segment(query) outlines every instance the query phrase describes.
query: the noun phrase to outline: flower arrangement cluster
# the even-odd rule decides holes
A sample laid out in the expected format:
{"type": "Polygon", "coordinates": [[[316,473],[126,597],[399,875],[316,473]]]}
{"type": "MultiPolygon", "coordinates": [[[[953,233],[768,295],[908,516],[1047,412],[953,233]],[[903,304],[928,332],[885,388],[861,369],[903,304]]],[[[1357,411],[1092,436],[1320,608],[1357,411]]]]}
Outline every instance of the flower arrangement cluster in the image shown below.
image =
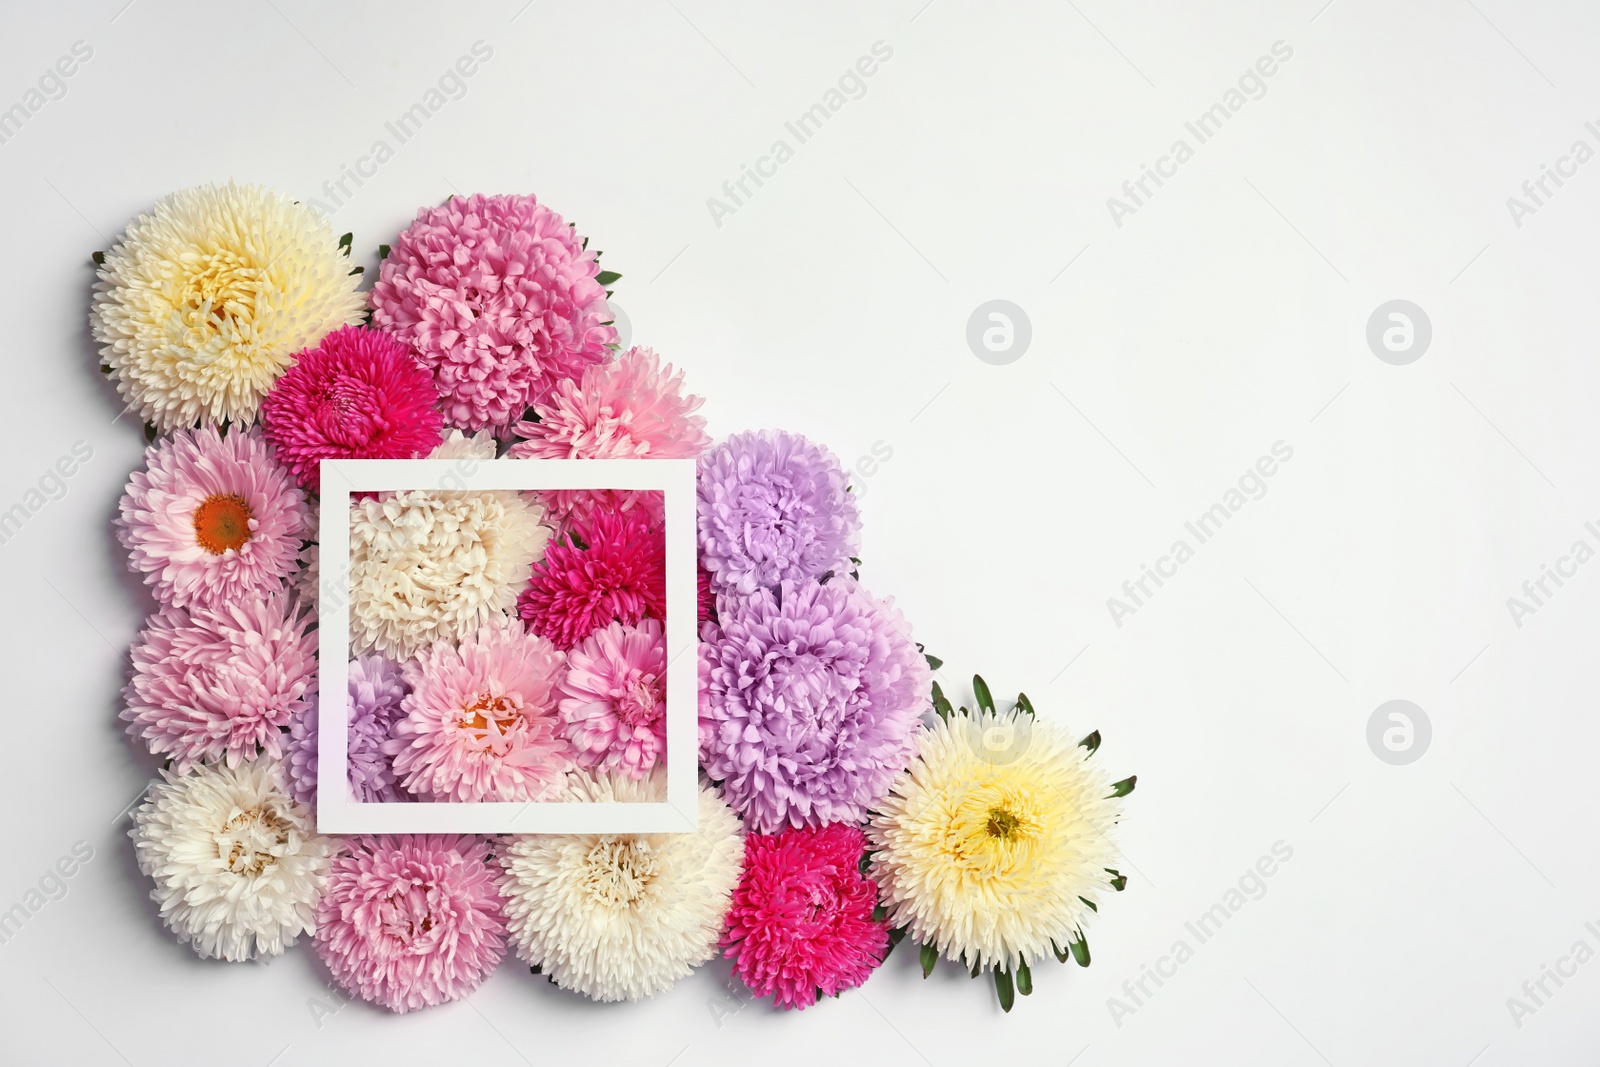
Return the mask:
{"type": "Polygon", "coordinates": [[[918,943],[925,975],[942,957],[992,977],[1007,1011],[1046,957],[1089,963],[1084,930],[1106,892],[1124,888],[1110,834],[1134,779],[1111,783],[1093,762],[1099,734],[1073,743],[1023,696],[1002,712],[976,677],[976,710],[952,708],[900,610],[860,580],[861,512],[837,457],[798,433],[749,431],[714,443],[681,374],[646,347],[619,352],[607,300],[616,279],[565,220],[531,196],[460,196],[426,210],[380,254],[379,279],[363,295],[350,250],[310,209],[263,187],[226,185],[176,193],[133,222],[100,264],[90,317],[107,372],[126,405],[146,420],[149,447],[121,502],[116,533],[158,604],[135,644],[122,715],[129,733],[164,763],[129,831],[165,924],[200,955],[234,961],[281,953],[304,934],[341,988],[397,1013],[465,997],[511,953],[559,987],[604,1001],[655,995],[720,954],[754,994],[795,1009],[861,985],[905,937],[918,943]],[[317,832],[317,601],[335,593],[349,598],[348,791],[362,802],[645,801],[665,795],[665,546],[660,493],[608,490],[531,493],[434,489],[364,494],[351,501],[348,587],[321,589],[316,533],[321,459],[422,457],[698,460],[699,658],[699,721],[699,826],[693,834],[329,835],[317,832]]]}

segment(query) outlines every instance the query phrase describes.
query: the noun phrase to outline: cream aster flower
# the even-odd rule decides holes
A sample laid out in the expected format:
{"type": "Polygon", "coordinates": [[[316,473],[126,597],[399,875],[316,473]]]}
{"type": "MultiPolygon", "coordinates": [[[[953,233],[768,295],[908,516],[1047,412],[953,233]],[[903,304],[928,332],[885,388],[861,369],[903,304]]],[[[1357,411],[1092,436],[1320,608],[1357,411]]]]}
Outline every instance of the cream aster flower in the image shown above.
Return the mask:
{"type": "Polygon", "coordinates": [[[134,815],[133,837],[139,868],[156,882],[151,894],[167,926],[202,957],[235,961],[280,954],[302,934],[314,931],[314,911],[328,874],[334,842],[315,833],[310,810],[290,797],[281,765],[274,759],[263,759],[233,767],[203,764],[181,777],[164,771],[134,815]]]}
{"type": "MultiPolygon", "coordinates": [[[[635,1000],[661,992],[717,954],[724,916],[741,872],[744,850],[742,825],[716,792],[701,785],[698,831],[691,834],[601,835],[526,835],[511,838],[500,858],[506,872],[501,884],[511,942],[519,957],[562,987],[602,1001],[635,1000]]],[[[659,773],[639,781],[621,777],[575,775],[570,798],[577,801],[640,801],[660,798],[665,779],[659,773]]]]}
{"type": "MultiPolygon", "coordinates": [[[[458,640],[492,617],[512,607],[552,534],[542,523],[543,506],[515,492],[429,489],[394,493],[352,503],[351,523],[350,614],[352,655],[376,651],[402,661],[437,639],[458,640]]],[[[482,442],[455,433],[434,454],[434,458],[480,459],[494,457],[494,442],[484,434],[482,442]]]]}
{"type": "Polygon", "coordinates": [[[160,430],[228,420],[245,425],[254,419],[260,400],[301,351],[338,326],[361,322],[365,303],[349,261],[325,221],[310,208],[266,187],[228,184],[184,189],[157,202],[152,213],[135,219],[101,262],[91,308],[91,329],[126,405],[160,430]]]}
{"type": "Polygon", "coordinates": [[[1108,836],[1120,814],[1122,788],[1089,763],[1094,748],[1069,739],[1057,725],[1015,710],[948,714],[923,735],[918,758],[897,778],[866,830],[874,857],[868,876],[877,882],[891,927],[906,927],[911,938],[966,966],[1013,971],[1051,953],[1063,959],[1070,943],[1082,943],[1082,928],[1104,892],[1121,886],[1112,870],[1119,853],[1108,836]]]}

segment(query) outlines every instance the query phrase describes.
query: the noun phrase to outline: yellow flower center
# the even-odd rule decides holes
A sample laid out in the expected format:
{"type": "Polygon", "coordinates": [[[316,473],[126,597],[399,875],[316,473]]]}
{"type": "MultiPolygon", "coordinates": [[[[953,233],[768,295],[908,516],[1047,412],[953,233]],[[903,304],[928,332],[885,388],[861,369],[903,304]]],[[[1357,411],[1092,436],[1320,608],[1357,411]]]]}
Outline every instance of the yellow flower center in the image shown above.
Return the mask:
{"type": "Polygon", "coordinates": [[[253,316],[255,297],[260,271],[230,251],[217,251],[201,262],[190,265],[192,269],[184,279],[184,292],[179,305],[186,325],[192,328],[218,328],[231,318],[247,320],[253,316]]]}
{"type": "Polygon", "coordinates": [[[1021,824],[1019,818],[1015,815],[1003,808],[993,808],[988,812],[989,817],[986,827],[988,834],[992,837],[1007,840],[1011,840],[1017,832],[1021,824]]]}
{"type": "Polygon", "coordinates": [[[247,810],[235,816],[225,824],[218,839],[219,854],[225,861],[230,872],[237,874],[259,875],[267,868],[276,863],[277,857],[273,850],[288,842],[291,827],[289,823],[272,811],[257,807],[247,810]]]}
{"type": "Polygon", "coordinates": [[[467,716],[462,723],[463,728],[478,731],[486,730],[491,717],[495,723],[499,733],[504,733],[514,724],[520,713],[519,707],[505,697],[497,697],[486,693],[475,703],[464,710],[467,716]]]}
{"type": "Polygon", "coordinates": [[[237,494],[215,494],[205,499],[195,511],[193,521],[197,541],[207,552],[218,556],[230,549],[238,550],[251,538],[249,525],[253,513],[247,502],[237,494]]]}

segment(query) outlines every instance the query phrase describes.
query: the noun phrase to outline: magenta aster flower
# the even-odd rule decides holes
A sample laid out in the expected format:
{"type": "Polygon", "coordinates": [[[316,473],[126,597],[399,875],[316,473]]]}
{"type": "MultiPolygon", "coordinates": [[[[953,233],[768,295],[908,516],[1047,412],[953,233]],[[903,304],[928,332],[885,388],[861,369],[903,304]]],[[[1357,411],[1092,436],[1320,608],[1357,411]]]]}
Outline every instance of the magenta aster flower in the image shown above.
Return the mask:
{"type": "Polygon", "coordinates": [[[533,494],[546,509],[547,523],[561,533],[578,533],[581,540],[588,543],[590,528],[596,515],[609,512],[624,512],[637,509],[642,513],[647,526],[660,529],[664,522],[664,494],[658,490],[585,489],[581,490],[542,490],[533,494]]]}
{"type": "Polygon", "coordinates": [[[490,429],[502,434],[534,403],[543,402],[560,380],[578,377],[587,366],[603,361],[616,337],[595,257],[565,221],[531,196],[473,196],[422,209],[411,226],[397,237],[371,293],[372,323],[401,340],[433,375],[447,424],[471,431],[490,429]]]}
{"type": "Polygon", "coordinates": [[[534,405],[539,420],[518,422],[512,430],[521,439],[507,453],[516,458],[693,458],[709,444],[704,417],[692,414],[704,403],[702,397],[682,394],[682,374],[668,364],[663,368],[657,355],[650,348],[634,347],[611,362],[592,365],[583,370],[581,384],[571,379],[560,380],[546,399],[534,405]]]}
{"type": "Polygon", "coordinates": [[[574,768],[571,746],[562,734],[556,689],[564,658],[548,640],[528,632],[515,620],[496,616],[463,639],[459,647],[441,639],[404,665],[401,673],[412,691],[401,700],[404,717],[397,721],[383,751],[394,758],[394,773],[405,789],[424,798],[458,802],[546,800],[565,786],[565,774],[574,768]]]}
{"type": "Polygon", "coordinates": [[[307,491],[319,491],[319,460],[344,458],[413,458],[426,455],[440,444],[442,420],[436,407],[438,395],[430,376],[393,337],[376,330],[347,326],[326,335],[317,347],[300,353],[294,366],[277,381],[261,405],[263,431],[282,461],[307,491]]]}
{"type": "Polygon", "coordinates": [[[256,598],[282,589],[284,578],[296,571],[302,539],[307,530],[309,514],[304,495],[273,457],[258,432],[235,430],[224,436],[210,426],[194,430],[179,430],[153,444],[146,452],[147,470],[133,472],[116,521],[118,537],[130,554],[130,568],[143,574],[158,600],[165,606],[220,605],[256,598]]]}
{"type": "Polygon", "coordinates": [[[745,597],[725,596],[719,606],[720,624],[703,626],[700,665],[700,759],[710,779],[723,782],[725,796],[753,830],[764,833],[831,822],[861,822],[915,753],[922,715],[929,707],[931,671],[909,636],[909,627],[892,603],[876,600],[848,577],[837,577],[826,583],[789,583],[745,597]]]}
{"type": "Polygon", "coordinates": [[[703,567],[697,567],[697,619],[698,623],[717,622],[716,600],[710,573],[703,567]]]}
{"type": "Polygon", "coordinates": [[[613,620],[632,626],[645,617],[665,618],[665,548],[662,530],[650,528],[648,517],[638,508],[618,513],[596,513],[587,531],[587,547],[580,548],[570,543],[549,545],[543,562],[535,565],[530,583],[519,597],[518,612],[534,631],[566,650],[613,620]]]}
{"type": "Polygon", "coordinates": [[[133,675],[124,691],[125,708],[121,713],[131,735],[144,739],[153,754],[173,759],[175,773],[184,774],[196,762],[225,760],[230,768],[264,755],[276,759],[282,755],[283,727],[314,701],[316,636],[306,631],[315,618],[282,594],[217,607],[167,608],[152,617],[132,649],[133,675]]]}
{"type": "Polygon", "coordinates": [[[332,861],[326,889],[317,906],[314,943],[319,956],[343,990],[398,1013],[457,1000],[472,993],[503,957],[507,946],[504,908],[486,839],[466,836],[403,835],[349,837],[332,861]]]}
{"type": "Polygon", "coordinates": [[[735,434],[700,458],[698,477],[698,522],[701,562],[718,584],[745,593],[780,583],[818,577],[828,571],[850,571],[849,560],[859,552],[860,522],[857,505],[839,461],[832,453],[802,436],[778,430],[735,434]]]}
{"type": "MultiPolygon", "coordinates": [[[[395,780],[391,757],[383,751],[383,745],[391,736],[393,725],[401,714],[401,702],[408,691],[399,667],[380,655],[368,655],[350,661],[347,670],[348,707],[347,776],[352,798],[359,802],[395,802],[413,799],[400,790],[395,780]]],[[[317,788],[319,711],[315,701],[290,721],[287,768],[290,788],[297,801],[314,805],[317,788]]]]}
{"type": "Polygon", "coordinates": [[[560,708],[565,734],[574,746],[577,761],[582,767],[617,772],[635,779],[645,778],[665,753],[665,696],[666,652],[661,624],[655,619],[643,619],[636,627],[614,622],[590,635],[568,653],[568,669],[560,684],[560,708]]]}
{"type": "Polygon", "coordinates": [[[751,834],[746,837],[745,867],[729,908],[722,944],[737,976],[758,996],[772,996],[779,1007],[804,1009],[819,998],[859,986],[883,960],[889,947],[887,925],[873,920],[878,887],[859,871],[866,841],[860,828],[836,823],[815,828],[787,829],[775,835],[751,834]]]}

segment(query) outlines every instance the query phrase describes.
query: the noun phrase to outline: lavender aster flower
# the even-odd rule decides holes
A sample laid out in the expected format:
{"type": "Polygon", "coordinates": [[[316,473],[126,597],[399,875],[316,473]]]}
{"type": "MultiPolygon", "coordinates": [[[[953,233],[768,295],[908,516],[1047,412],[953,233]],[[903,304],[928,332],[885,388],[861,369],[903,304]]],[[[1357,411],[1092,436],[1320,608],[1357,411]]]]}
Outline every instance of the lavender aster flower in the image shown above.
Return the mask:
{"type": "Polygon", "coordinates": [[[705,623],[700,664],[700,757],[709,778],[722,781],[725,797],[755,832],[775,833],[787,826],[816,826],[831,822],[859,823],[916,753],[921,715],[929,706],[931,670],[909,637],[909,628],[893,604],[875,599],[849,578],[838,577],[825,584],[784,582],[776,589],[722,599],[719,624],[705,623]]]}
{"type": "MultiPolygon", "coordinates": [[[[349,709],[347,771],[352,797],[359,802],[394,802],[412,799],[397,787],[390,757],[382,753],[381,745],[389,738],[394,721],[400,716],[401,700],[410,691],[402,679],[400,668],[380,655],[367,655],[351,661],[348,667],[349,709]]],[[[306,711],[291,720],[287,766],[291,794],[301,803],[314,804],[317,785],[318,761],[317,747],[318,709],[314,700],[306,711]]]]}
{"type": "Polygon", "coordinates": [[[859,550],[860,522],[857,503],[848,490],[848,480],[836,456],[803,436],[778,430],[736,434],[701,457],[698,472],[698,522],[701,562],[717,584],[746,594],[778,583],[818,577],[828,570],[849,571],[848,560],[859,550]]]}

